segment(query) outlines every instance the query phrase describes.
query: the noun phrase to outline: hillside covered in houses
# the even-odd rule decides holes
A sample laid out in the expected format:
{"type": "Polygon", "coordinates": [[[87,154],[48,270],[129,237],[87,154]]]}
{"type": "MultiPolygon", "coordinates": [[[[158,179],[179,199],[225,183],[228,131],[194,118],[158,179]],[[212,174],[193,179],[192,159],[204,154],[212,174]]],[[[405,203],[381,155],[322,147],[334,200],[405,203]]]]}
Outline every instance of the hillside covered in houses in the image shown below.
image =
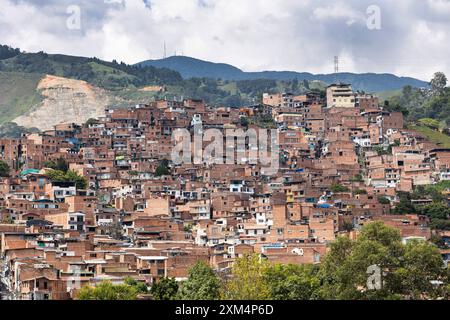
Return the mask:
{"type": "MultiPolygon", "coordinates": [[[[136,105],[108,108],[98,115],[80,123],[66,122],[16,137],[0,139],[0,241],[2,299],[68,300],[203,299],[261,300],[372,299],[448,299],[450,295],[448,262],[450,258],[450,149],[411,128],[402,101],[384,103],[375,95],[355,91],[350,84],[337,83],[327,86],[323,93],[311,90],[303,94],[286,91],[262,93],[260,102],[232,108],[208,103],[202,99],[157,99],[136,105]]],[[[420,92],[431,101],[444,99],[448,88],[435,80],[431,90],[420,92]]],[[[410,120],[441,135],[446,134],[424,115],[410,120]]],[[[60,81],[64,73],[48,80],[60,81]]]]}

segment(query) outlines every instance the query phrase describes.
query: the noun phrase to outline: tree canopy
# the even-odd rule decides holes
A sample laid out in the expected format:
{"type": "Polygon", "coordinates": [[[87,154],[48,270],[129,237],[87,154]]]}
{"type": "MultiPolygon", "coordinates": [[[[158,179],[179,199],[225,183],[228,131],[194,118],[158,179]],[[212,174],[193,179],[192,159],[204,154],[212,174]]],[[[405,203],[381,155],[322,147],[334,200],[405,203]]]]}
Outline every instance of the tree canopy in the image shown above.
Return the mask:
{"type": "Polygon", "coordinates": [[[69,166],[65,159],[61,157],[56,161],[48,161],[44,163],[44,167],[55,170],[58,170],[63,172],[67,172],[69,168],[69,166]]]}
{"type": "Polygon", "coordinates": [[[447,79],[446,75],[442,72],[436,72],[430,82],[430,84],[432,88],[432,92],[435,94],[441,94],[444,90],[447,84],[447,79]]]}
{"type": "Polygon", "coordinates": [[[86,178],[77,174],[75,171],[69,170],[66,172],[58,170],[52,170],[54,169],[50,170],[47,170],[46,173],[49,177],[52,182],[71,182],[75,183],[77,189],[86,189],[88,185],[86,178]]]}
{"type": "Polygon", "coordinates": [[[265,300],[270,299],[270,289],[267,282],[265,280],[265,274],[269,267],[268,262],[258,255],[254,254],[255,255],[245,255],[235,260],[232,270],[232,278],[226,282],[221,295],[224,300],[265,300]]]}
{"type": "MultiPolygon", "coordinates": [[[[292,265],[272,264],[261,254],[247,254],[236,259],[230,274],[222,281],[206,263],[198,262],[190,268],[188,279],[180,285],[174,278],[163,278],[154,283],[150,291],[155,300],[213,300],[217,299],[230,300],[380,300],[407,299],[429,299],[448,298],[450,294],[449,280],[450,274],[449,268],[445,267],[438,247],[430,242],[415,240],[404,243],[398,230],[387,226],[381,222],[370,222],[362,228],[356,240],[352,240],[347,237],[340,237],[330,245],[330,249],[324,257],[321,264],[313,265],[292,265]]],[[[147,293],[147,286],[130,278],[126,278],[123,285],[114,285],[109,282],[104,282],[94,287],[83,287],[79,292],[77,298],[81,300],[127,300],[136,299],[139,293],[147,293]]]]}
{"type": "Polygon", "coordinates": [[[152,285],[150,292],[155,300],[175,300],[177,297],[179,286],[178,282],[173,278],[163,278],[156,282],[152,285]]]}
{"type": "Polygon", "coordinates": [[[219,299],[220,295],[220,290],[221,284],[220,280],[212,268],[205,263],[200,261],[195,264],[189,271],[189,275],[188,280],[183,283],[180,292],[180,298],[184,300],[215,300],[219,299]]]}
{"type": "Polygon", "coordinates": [[[165,159],[161,161],[156,169],[155,174],[157,177],[166,175],[170,174],[170,171],[168,165],[169,165],[169,161],[165,159]]]}
{"type": "Polygon", "coordinates": [[[336,242],[331,245],[331,249],[325,258],[319,274],[323,284],[319,290],[319,296],[325,299],[400,299],[411,298],[418,299],[426,297],[435,298],[444,294],[440,288],[433,287],[432,282],[441,280],[448,281],[446,277],[443,262],[437,247],[425,241],[413,241],[403,245],[399,232],[395,229],[388,227],[381,222],[373,222],[368,224],[363,228],[359,237],[354,242],[347,238],[338,238],[336,242]],[[376,283],[370,283],[373,278],[376,283]]]}
{"type": "Polygon", "coordinates": [[[77,295],[77,300],[136,300],[138,295],[139,291],[135,286],[125,284],[121,285],[115,285],[108,281],[104,281],[94,287],[92,286],[85,286],[81,288],[77,295]]]}
{"type": "MultiPolygon", "coordinates": [[[[412,122],[416,122],[421,119],[431,119],[437,121],[440,127],[442,123],[448,126],[450,125],[450,88],[446,87],[447,81],[446,75],[438,71],[430,82],[431,89],[419,89],[408,86],[404,87],[402,91],[385,102],[385,109],[388,111],[400,111],[406,116],[408,121],[412,122]]],[[[425,120],[427,127],[430,123],[434,129],[436,126],[436,122],[430,122],[429,120],[425,120]]]]}
{"type": "Polygon", "coordinates": [[[9,177],[10,175],[10,169],[9,165],[5,162],[1,160],[0,161],[0,177],[9,177]]]}
{"type": "Polygon", "coordinates": [[[276,264],[278,265],[273,265],[268,268],[265,274],[265,279],[268,285],[270,293],[270,299],[275,300],[310,300],[315,298],[316,292],[320,286],[320,280],[317,275],[318,267],[310,265],[286,265],[276,264]]]}

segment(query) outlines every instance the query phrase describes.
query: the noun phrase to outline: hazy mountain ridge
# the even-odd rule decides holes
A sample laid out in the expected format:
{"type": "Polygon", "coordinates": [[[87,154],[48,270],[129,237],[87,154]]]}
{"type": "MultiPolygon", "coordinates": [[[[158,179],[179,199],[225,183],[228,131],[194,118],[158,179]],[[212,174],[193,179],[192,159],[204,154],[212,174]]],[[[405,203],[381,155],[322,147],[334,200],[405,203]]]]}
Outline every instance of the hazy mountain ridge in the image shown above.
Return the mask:
{"type": "MultiPolygon", "coordinates": [[[[227,80],[250,80],[261,79],[282,80],[286,81],[295,79],[311,81],[318,80],[329,84],[336,81],[336,74],[314,74],[306,72],[280,71],[245,72],[238,68],[228,64],[211,62],[183,56],[173,56],[165,59],[145,61],[137,64],[143,66],[151,66],[159,68],[167,68],[179,72],[183,78],[202,77],[227,80]]],[[[337,77],[337,81],[347,82],[352,84],[356,90],[361,90],[369,92],[376,92],[394,90],[400,89],[407,85],[415,87],[427,87],[429,83],[409,77],[399,77],[392,74],[384,74],[366,73],[362,74],[348,73],[339,73],[337,77]]]]}

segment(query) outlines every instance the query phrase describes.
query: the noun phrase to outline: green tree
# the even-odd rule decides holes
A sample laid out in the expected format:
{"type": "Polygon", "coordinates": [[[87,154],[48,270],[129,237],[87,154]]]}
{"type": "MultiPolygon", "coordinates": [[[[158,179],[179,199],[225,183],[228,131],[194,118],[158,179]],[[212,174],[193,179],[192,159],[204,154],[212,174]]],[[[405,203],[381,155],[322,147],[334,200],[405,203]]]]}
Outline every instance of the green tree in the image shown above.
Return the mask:
{"type": "Polygon", "coordinates": [[[294,78],[291,83],[291,91],[293,94],[297,92],[299,84],[299,82],[297,78],[294,78]]]}
{"type": "Polygon", "coordinates": [[[323,285],[318,291],[318,296],[325,299],[390,299],[436,297],[440,294],[439,290],[431,285],[431,280],[437,280],[448,281],[443,274],[443,263],[438,249],[432,244],[422,241],[413,241],[406,245],[402,244],[399,231],[389,227],[380,222],[373,222],[364,226],[359,237],[354,241],[344,238],[340,238],[331,245],[330,252],[326,255],[319,274],[323,285]],[[371,274],[371,268],[379,268],[379,287],[375,289],[368,285],[371,274]]]}
{"type": "Polygon", "coordinates": [[[231,279],[227,281],[221,293],[221,297],[225,300],[265,300],[270,299],[270,290],[266,281],[265,280],[265,275],[269,266],[268,262],[264,260],[257,254],[249,255],[247,254],[240,258],[237,258],[233,266],[231,279]]]}
{"type": "Polygon", "coordinates": [[[279,264],[269,267],[265,274],[265,279],[269,288],[270,294],[270,299],[277,300],[310,300],[315,298],[315,294],[320,286],[320,280],[318,276],[318,267],[311,265],[284,265],[279,264]]]}
{"type": "Polygon", "coordinates": [[[75,171],[69,170],[66,172],[58,170],[56,170],[50,169],[52,170],[47,170],[46,173],[49,177],[52,182],[71,182],[75,183],[77,189],[86,189],[88,185],[86,178],[77,174],[75,171]]]}
{"type": "Polygon", "coordinates": [[[63,172],[67,172],[69,168],[69,166],[65,159],[61,157],[56,162],[54,161],[48,161],[44,163],[44,167],[55,170],[58,170],[63,172]]]}
{"type": "Polygon", "coordinates": [[[416,213],[416,209],[414,205],[412,204],[411,200],[412,198],[410,193],[406,192],[397,192],[397,195],[399,199],[399,201],[395,206],[395,208],[391,211],[395,214],[402,215],[408,214],[412,214],[416,213]]]}
{"type": "Polygon", "coordinates": [[[1,160],[0,161],[0,177],[9,177],[10,175],[10,169],[9,165],[5,162],[1,160]]]}
{"type": "Polygon", "coordinates": [[[156,282],[152,285],[150,292],[155,300],[172,300],[176,299],[179,288],[179,285],[177,281],[173,278],[163,278],[156,282]]]}
{"type": "Polygon", "coordinates": [[[354,223],[349,221],[344,221],[343,224],[342,229],[348,232],[352,231],[354,228],[354,223]]]}
{"type": "Polygon", "coordinates": [[[447,79],[444,73],[440,72],[436,72],[433,77],[431,81],[430,82],[430,86],[431,84],[433,94],[441,94],[444,90],[447,84],[447,79]]]}
{"type": "Polygon", "coordinates": [[[390,200],[384,196],[379,196],[378,198],[378,202],[381,204],[387,205],[390,204],[390,200]]]}
{"type": "Polygon", "coordinates": [[[249,121],[247,117],[241,117],[240,120],[240,125],[243,127],[247,128],[249,125],[249,121]]]}
{"type": "Polygon", "coordinates": [[[148,293],[148,289],[146,284],[142,282],[140,282],[136,280],[131,277],[127,277],[124,279],[124,283],[129,286],[134,287],[138,293],[143,294],[144,294],[148,293]]]}
{"type": "Polygon", "coordinates": [[[135,287],[124,284],[125,285],[114,285],[108,281],[104,281],[94,287],[90,286],[85,286],[81,288],[77,295],[76,299],[79,300],[136,300],[137,298],[138,292],[135,287]]]}
{"type": "Polygon", "coordinates": [[[440,230],[445,230],[450,231],[450,220],[446,219],[432,219],[430,226],[431,229],[440,230]]]}
{"type": "Polygon", "coordinates": [[[330,190],[334,193],[338,193],[349,192],[350,190],[350,189],[340,184],[333,184],[330,188],[330,190]]]}
{"type": "Polygon", "coordinates": [[[431,281],[441,280],[444,275],[443,262],[438,248],[434,245],[425,241],[411,241],[406,246],[404,251],[402,264],[398,269],[394,271],[396,277],[401,279],[401,293],[408,298],[416,299],[420,299],[422,295],[431,298],[437,298],[440,292],[434,288],[431,281]]]}
{"type": "Polygon", "coordinates": [[[168,160],[165,159],[161,161],[155,172],[155,174],[158,178],[160,176],[169,175],[170,173],[170,169],[169,171],[168,164],[169,164],[168,160]]]}
{"type": "Polygon", "coordinates": [[[189,275],[188,280],[184,282],[180,291],[180,295],[181,299],[186,300],[215,300],[219,299],[220,295],[221,282],[217,275],[214,272],[212,268],[203,262],[197,262],[189,271],[189,275]]]}
{"type": "Polygon", "coordinates": [[[425,215],[432,219],[439,219],[443,220],[447,219],[450,215],[450,210],[449,206],[444,203],[439,202],[437,203],[433,203],[421,206],[420,206],[418,210],[420,214],[425,215]]]}

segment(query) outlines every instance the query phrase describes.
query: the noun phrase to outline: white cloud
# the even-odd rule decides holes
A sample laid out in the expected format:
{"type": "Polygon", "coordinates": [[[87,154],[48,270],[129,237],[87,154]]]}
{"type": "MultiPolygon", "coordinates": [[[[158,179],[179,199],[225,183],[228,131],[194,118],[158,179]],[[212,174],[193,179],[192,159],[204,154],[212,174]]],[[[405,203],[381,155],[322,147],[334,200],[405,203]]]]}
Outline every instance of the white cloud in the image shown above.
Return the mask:
{"type": "Polygon", "coordinates": [[[327,6],[315,8],[313,12],[313,16],[320,21],[334,19],[341,20],[345,22],[349,26],[353,25],[353,24],[358,22],[364,24],[366,23],[366,17],[364,12],[358,11],[346,4],[340,1],[327,6]]]}
{"type": "Polygon", "coordinates": [[[448,59],[450,55],[450,22],[447,17],[450,10],[450,1],[446,0],[353,0],[343,1],[321,0],[162,0],[125,0],[109,4],[102,0],[93,1],[85,0],[0,0],[0,43],[13,45],[27,51],[41,51],[98,57],[110,60],[114,59],[131,63],[162,57],[164,41],[171,56],[174,52],[212,61],[229,63],[249,71],[268,70],[289,70],[328,73],[333,72],[333,56],[341,55],[341,70],[351,72],[392,72],[402,75],[429,79],[434,72],[440,70],[450,74],[448,59]],[[369,30],[366,25],[366,8],[371,5],[377,5],[381,7],[382,30],[369,30]],[[81,30],[67,30],[66,25],[66,9],[68,5],[79,5],[81,9],[81,30]]]}

